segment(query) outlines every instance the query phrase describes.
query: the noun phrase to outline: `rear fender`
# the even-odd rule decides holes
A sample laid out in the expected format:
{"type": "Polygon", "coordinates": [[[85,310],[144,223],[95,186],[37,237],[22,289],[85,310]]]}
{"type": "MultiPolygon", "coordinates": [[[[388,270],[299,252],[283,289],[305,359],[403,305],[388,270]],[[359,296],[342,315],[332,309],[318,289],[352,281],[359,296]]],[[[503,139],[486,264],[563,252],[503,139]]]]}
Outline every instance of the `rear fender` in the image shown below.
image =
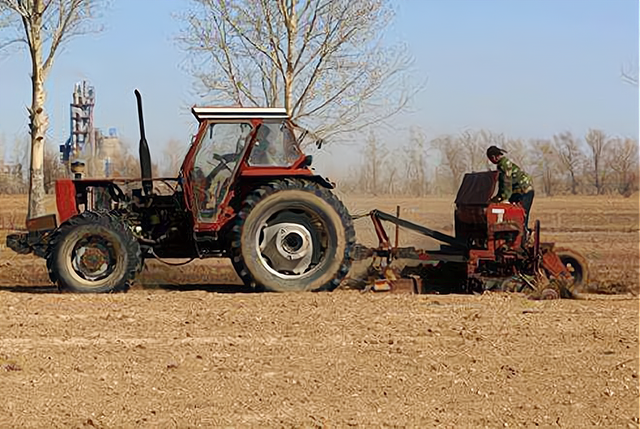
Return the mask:
{"type": "Polygon", "coordinates": [[[266,184],[274,180],[291,179],[300,179],[310,181],[328,189],[335,189],[335,183],[334,183],[323,177],[318,175],[302,175],[282,174],[284,175],[271,176],[249,177],[245,177],[242,185],[243,191],[240,195],[243,199],[245,195],[256,187],[262,184],[266,184]]]}
{"type": "Polygon", "coordinates": [[[316,175],[314,175],[309,177],[309,181],[310,180],[328,189],[335,189],[335,183],[334,183],[330,181],[326,178],[322,176],[316,175]]]}

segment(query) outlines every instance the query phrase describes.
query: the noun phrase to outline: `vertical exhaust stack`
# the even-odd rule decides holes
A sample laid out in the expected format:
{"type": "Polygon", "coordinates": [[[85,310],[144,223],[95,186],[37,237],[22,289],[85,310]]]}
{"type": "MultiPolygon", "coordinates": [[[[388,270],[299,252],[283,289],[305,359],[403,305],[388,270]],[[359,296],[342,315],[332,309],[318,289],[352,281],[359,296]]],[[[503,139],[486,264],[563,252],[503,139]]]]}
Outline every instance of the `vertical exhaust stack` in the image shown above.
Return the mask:
{"type": "Polygon", "coordinates": [[[143,116],[141,94],[137,89],[134,91],[136,96],[140,131],[139,156],[140,160],[142,184],[145,196],[150,196],[153,188],[152,177],[150,153],[148,144],[146,139],[143,116]]]}

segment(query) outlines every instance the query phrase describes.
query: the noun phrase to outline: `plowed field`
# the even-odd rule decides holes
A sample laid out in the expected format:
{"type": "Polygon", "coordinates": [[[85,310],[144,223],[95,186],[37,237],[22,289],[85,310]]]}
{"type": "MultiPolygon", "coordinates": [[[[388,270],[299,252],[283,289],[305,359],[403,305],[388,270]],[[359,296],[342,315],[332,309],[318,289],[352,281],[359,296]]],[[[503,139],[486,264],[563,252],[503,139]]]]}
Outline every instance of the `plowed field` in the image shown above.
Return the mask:
{"type": "MultiPolygon", "coordinates": [[[[226,261],[205,261],[174,269],[153,263],[130,293],[115,295],[59,295],[47,279],[43,260],[0,250],[0,427],[451,427],[580,427],[639,428],[638,198],[537,198],[531,217],[541,219],[544,239],[584,253],[591,267],[590,293],[581,300],[532,301],[516,294],[454,295],[385,295],[342,290],[321,294],[254,294],[246,292],[226,261]]],[[[417,200],[344,198],[353,214],[376,207],[392,213],[400,203],[404,217],[449,233],[452,229],[452,199],[417,200]]],[[[22,223],[26,199],[0,196],[0,244],[12,223],[22,223]]],[[[366,219],[357,221],[359,240],[369,245],[374,238],[366,219]]],[[[437,244],[402,231],[400,243],[429,247],[437,244]]]]}

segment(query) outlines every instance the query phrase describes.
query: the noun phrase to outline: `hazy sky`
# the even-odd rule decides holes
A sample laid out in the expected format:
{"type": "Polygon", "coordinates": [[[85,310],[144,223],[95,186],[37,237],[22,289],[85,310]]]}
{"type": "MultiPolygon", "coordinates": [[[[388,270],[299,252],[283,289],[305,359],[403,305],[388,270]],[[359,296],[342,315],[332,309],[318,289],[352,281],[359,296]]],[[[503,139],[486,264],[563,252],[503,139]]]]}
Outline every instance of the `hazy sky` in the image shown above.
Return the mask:
{"type": "MultiPolygon", "coordinates": [[[[583,136],[590,127],[599,128],[610,134],[638,137],[638,89],[621,82],[620,67],[638,60],[638,2],[633,0],[396,0],[397,19],[388,33],[389,40],[406,42],[414,56],[417,75],[429,80],[412,107],[415,112],[398,119],[404,125],[420,124],[431,138],[442,133],[456,133],[468,128],[485,128],[522,138],[547,137],[566,130],[583,136]]],[[[58,145],[66,141],[69,130],[69,106],[74,83],[87,78],[96,89],[95,123],[106,131],[113,126],[126,141],[137,144],[138,134],[134,89],[139,88],[143,96],[147,134],[153,155],[159,156],[170,137],[187,142],[195,126],[188,107],[201,102],[192,88],[192,78],[179,67],[185,58],[173,40],[181,24],[171,15],[190,5],[187,0],[111,0],[112,6],[104,15],[105,32],[72,40],[58,57],[47,85],[48,93],[47,106],[51,121],[49,133],[50,143],[58,145]]],[[[15,138],[28,133],[26,107],[30,101],[29,64],[26,51],[0,54],[0,134],[10,146],[15,138]]]]}

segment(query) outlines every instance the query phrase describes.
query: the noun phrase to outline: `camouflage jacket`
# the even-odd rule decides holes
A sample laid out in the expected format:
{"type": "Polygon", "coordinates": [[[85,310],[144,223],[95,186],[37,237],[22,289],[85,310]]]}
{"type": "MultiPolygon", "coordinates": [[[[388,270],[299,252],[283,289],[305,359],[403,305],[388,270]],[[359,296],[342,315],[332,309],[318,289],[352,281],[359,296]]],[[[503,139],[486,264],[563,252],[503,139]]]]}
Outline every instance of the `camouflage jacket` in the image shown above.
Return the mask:
{"type": "Polygon", "coordinates": [[[499,173],[499,187],[497,195],[501,200],[508,200],[513,193],[523,194],[533,189],[533,183],[531,177],[518,166],[507,158],[503,156],[498,162],[497,166],[499,173]]]}

